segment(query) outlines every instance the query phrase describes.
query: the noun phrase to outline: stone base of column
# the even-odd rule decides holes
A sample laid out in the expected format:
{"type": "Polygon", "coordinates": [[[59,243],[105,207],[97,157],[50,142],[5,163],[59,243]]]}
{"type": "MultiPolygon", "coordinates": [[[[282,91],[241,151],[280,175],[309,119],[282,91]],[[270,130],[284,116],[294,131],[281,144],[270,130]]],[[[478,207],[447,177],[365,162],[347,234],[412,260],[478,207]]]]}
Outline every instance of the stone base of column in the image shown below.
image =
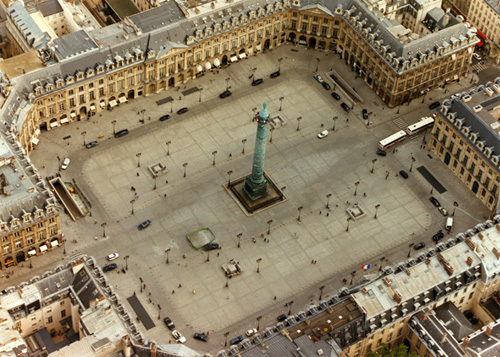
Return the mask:
{"type": "Polygon", "coordinates": [[[252,182],[251,175],[250,175],[245,178],[245,184],[243,189],[244,191],[247,195],[250,200],[253,201],[263,198],[268,195],[267,187],[268,189],[268,183],[266,179],[265,178],[259,183],[252,182]]]}

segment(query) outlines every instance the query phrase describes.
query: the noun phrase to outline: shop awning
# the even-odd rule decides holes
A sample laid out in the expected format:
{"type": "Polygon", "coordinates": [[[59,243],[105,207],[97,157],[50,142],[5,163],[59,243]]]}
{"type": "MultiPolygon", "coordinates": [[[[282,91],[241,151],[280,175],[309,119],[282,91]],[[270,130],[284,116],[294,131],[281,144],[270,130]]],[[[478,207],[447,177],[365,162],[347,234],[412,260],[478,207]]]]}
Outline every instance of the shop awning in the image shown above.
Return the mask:
{"type": "Polygon", "coordinates": [[[40,129],[36,129],[35,133],[33,134],[36,136],[40,135],[41,132],[40,129]]]}
{"type": "Polygon", "coordinates": [[[109,103],[110,106],[113,107],[118,105],[116,104],[118,104],[116,100],[111,100],[109,103]]]}
{"type": "Polygon", "coordinates": [[[120,103],[124,103],[128,101],[126,97],[124,96],[118,98],[120,103]]]}
{"type": "Polygon", "coordinates": [[[51,247],[54,247],[59,245],[59,242],[56,240],[55,240],[51,242],[51,247]]]}
{"type": "Polygon", "coordinates": [[[105,107],[106,103],[105,105],[105,102],[100,102],[100,106],[103,107],[105,107]]]}
{"type": "Polygon", "coordinates": [[[36,255],[36,250],[34,249],[29,251],[28,250],[28,255],[31,256],[36,255]]]}
{"type": "Polygon", "coordinates": [[[31,140],[34,145],[37,145],[39,143],[39,139],[37,138],[32,138],[32,140],[31,140]]]}
{"type": "Polygon", "coordinates": [[[93,105],[91,105],[90,108],[90,110],[94,111],[95,109],[96,111],[96,107],[93,105]]]}
{"type": "Polygon", "coordinates": [[[47,248],[48,250],[47,245],[43,244],[45,245],[40,246],[39,248],[40,252],[43,252],[47,250],[47,248]]]}
{"type": "Polygon", "coordinates": [[[214,66],[218,67],[219,65],[220,67],[220,63],[219,59],[216,58],[214,61],[214,66]]]}
{"type": "Polygon", "coordinates": [[[261,45],[260,44],[256,46],[256,50],[258,51],[261,50],[261,45]]]}
{"type": "Polygon", "coordinates": [[[201,72],[203,70],[202,66],[198,64],[196,68],[197,73],[198,72],[201,72]]]}
{"type": "Polygon", "coordinates": [[[235,56],[233,56],[230,58],[231,62],[235,62],[239,59],[235,56]]]}
{"type": "MultiPolygon", "coordinates": [[[[76,117],[76,113],[72,112],[70,115],[71,118],[75,118],[76,117]]],[[[62,124],[62,119],[61,122],[62,124]]]]}
{"type": "Polygon", "coordinates": [[[50,127],[53,128],[59,126],[59,123],[58,122],[54,122],[50,124],[50,127]]]}
{"type": "Polygon", "coordinates": [[[69,123],[69,120],[66,118],[64,118],[60,120],[61,124],[69,123]]]}
{"type": "Polygon", "coordinates": [[[246,58],[246,54],[245,53],[241,53],[240,55],[239,53],[239,58],[242,59],[246,58]]]}
{"type": "Polygon", "coordinates": [[[211,63],[210,62],[206,62],[205,64],[205,68],[206,70],[210,70],[211,68],[211,63]]]}

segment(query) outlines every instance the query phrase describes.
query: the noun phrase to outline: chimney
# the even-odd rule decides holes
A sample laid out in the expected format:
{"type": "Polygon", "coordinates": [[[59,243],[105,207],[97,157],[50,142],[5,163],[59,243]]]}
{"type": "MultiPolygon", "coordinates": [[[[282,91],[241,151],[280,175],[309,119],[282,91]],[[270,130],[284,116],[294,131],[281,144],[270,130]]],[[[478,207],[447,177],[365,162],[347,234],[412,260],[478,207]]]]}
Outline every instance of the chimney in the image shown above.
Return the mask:
{"type": "Polygon", "coordinates": [[[444,344],[446,342],[447,338],[447,333],[444,333],[440,341],[441,344],[444,344]]]}
{"type": "Polygon", "coordinates": [[[427,312],[425,312],[422,317],[422,322],[425,322],[426,321],[428,316],[427,312]]]}
{"type": "Polygon", "coordinates": [[[445,28],[448,25],[450,17],[450,14],[447,12],[443,17],[442,23],[445,28]]]}
{"type": "Polygon", "coordinates": [[[489,337],[490,336],[492,331],[491,324],[488,324],[486,327],[485,335],[489,337]]]}
{"type": "Polygon", "coordinates": [[[462,343],[462,347],[464,347],[464,348],[468,347],[469,343],[469,341],[470,341],[468,337],[466,336],[463,341],[462,343]]]}
{"type": "Polygon", "coordinates": [[[468,257],[466,262],[468,266],[471,266],[473,261],[473,260],[470,256],[468,257]]]}

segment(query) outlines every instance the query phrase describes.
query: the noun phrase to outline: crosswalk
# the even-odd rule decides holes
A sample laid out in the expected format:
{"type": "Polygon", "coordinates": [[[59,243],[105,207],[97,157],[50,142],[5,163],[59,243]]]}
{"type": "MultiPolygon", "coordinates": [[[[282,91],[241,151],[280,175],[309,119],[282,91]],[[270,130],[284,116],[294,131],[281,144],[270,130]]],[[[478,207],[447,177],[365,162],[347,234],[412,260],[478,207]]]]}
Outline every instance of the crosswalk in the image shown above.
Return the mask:
{"type": "Polygon", "coordinates": [[[408,123],[402,118],[400,117],[395,119],[394,118],[393,122],[397,127],[403,130],[407,128],[408,127],[408,123]]]}
{"type": "Polygon", "coordinates": [[[488,66],[482,63],[477,63],[473,65],[472,64],[471,68],[473,71],[477,73],[488,68],[488,66]]]}

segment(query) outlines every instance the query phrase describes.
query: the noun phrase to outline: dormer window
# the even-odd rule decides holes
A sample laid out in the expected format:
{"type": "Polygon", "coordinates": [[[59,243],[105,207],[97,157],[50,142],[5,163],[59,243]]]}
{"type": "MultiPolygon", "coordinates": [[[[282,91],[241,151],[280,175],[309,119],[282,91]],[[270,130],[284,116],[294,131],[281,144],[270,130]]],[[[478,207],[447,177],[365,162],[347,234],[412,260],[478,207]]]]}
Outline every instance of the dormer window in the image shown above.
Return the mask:
{"type": "Polygon", "coordinates": [[[54,88],[53,84],[49,83],[44,87],[46,87],[46,91],[52,91],[54,88]]]}
{"type": "Polygon", "coordinates": [[[19,219],[15,218],[17,219],[12,220],[11,224],[11,228],[14,228],[12,229],[19,227],[20,224],[19,219]]]}
{"type": "Polygon", "coordinates": [[[80,71],[79,70],[76,74],[77,81],[78,80],[83,80],[84,78],[84,73],[80,71]]]}
{"type": "Polygon", "coordinates": [[[37,95],[41,95],[42,93],[42,87],[38,85],[35,87],[35,94],[37,95]]]}
{"type": "Polygon", "coordinates": [[[105,64],[107,69],[110,70],[114,69],[114,63],[109,59],[108,59],[105,64]]]}
{"type": "Polygon", "coordinates": [[[43,212],[42,210],[37,210],[35,213],[35,217],[37,220],[42,218],[43,212]]]}
{"type": "Polygon", "coordinates": [[[62,87],[64,83],[64,81],[63,80],[59,78],[59,79],[56,80],[56,87],[58,88],[62,88],[62,87]]]}
{"type": "Polygon", "coordinates": [[[97,71],[97,73],[103,73],[104,71],[104,66],[101,64],[99,64],[96,69],[97,71]]]}
{"type": "Polygon", "coordinates": [[[92,76],[94,76],[95,73],[93,69],[88,69],[86,73],[87,77],[88,78],[92,76]]]}
{"type": "Polygon", "coordinates": [[[66,77],[66,84],[69,84],[74,83],[74,77],[69,75],[66,77]]]}
{"type": "Polygon", "coordinates": [[[0,223],[0,231],[4,231],[7,230],[7,224],[5,222],[1,222],[3,223],[0,223]]]}
{"type": "Polygon", "coordinates": [[[26,223],[30,222],[31,220],[31,215],[29,214],[25,214],[23,217],[23,222],[26,223]]]}

